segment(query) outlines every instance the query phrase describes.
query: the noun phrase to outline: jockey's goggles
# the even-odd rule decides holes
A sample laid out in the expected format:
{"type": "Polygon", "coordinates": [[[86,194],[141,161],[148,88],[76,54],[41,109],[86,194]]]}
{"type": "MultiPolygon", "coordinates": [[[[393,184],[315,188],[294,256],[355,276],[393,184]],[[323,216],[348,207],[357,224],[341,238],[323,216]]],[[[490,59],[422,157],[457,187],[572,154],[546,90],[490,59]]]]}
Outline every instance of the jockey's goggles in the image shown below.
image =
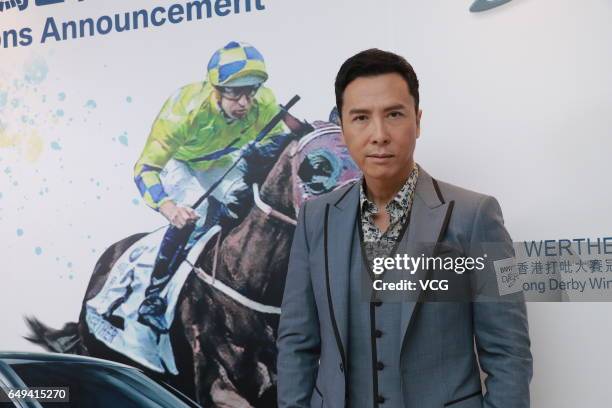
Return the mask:
{"type": "Polygon", "coordinates": [[[259,89],[261,85],[257,85],[253,86],[231,87],[217,87],[217,88],[223,97],[232,101],[238,101],[242,96],[246,96],[248,99],[252,99],[255,95],[259,89]]]}

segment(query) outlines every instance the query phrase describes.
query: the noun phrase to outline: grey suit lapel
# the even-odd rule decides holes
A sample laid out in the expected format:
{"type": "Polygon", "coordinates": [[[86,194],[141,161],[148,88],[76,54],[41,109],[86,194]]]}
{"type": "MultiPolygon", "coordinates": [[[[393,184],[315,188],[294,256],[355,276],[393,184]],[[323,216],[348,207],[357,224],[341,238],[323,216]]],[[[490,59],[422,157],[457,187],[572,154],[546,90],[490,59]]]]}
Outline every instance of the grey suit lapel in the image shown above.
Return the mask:
{"type": "MultiPolygon", "coordinates": [[[[442,240],[450,218],[454,202],[445,202],[436,182],[419,166],[419,177],[417,183],[407,235],[398,249],[398,253],[405,251],[410,256],[414,257],[425,256],[435,256],[434,245],[442,240]]],[[[401,316],[400,345],[403,345],[407,330],[417,304],[413,301],[402,302],[401,316]]],[[[427,279],[428,271],[420,269],[414,276],[414,280],[427,279]]],[[[419,284],[417,290],[412,299],[419,297],[421,290],[419,284]]]]}
{"type": "Polygon", "coordinates": [[[328,287],[328,299],[331,317],[338,346],[344,362],[346,357],[346,351],[348,324],[348,299],[349,277],[351,258],[354,243],[355,225],[359,195],[359,183],[353,183],[333,205],[328,205],[326,225],[326,255],[328,287]]]}

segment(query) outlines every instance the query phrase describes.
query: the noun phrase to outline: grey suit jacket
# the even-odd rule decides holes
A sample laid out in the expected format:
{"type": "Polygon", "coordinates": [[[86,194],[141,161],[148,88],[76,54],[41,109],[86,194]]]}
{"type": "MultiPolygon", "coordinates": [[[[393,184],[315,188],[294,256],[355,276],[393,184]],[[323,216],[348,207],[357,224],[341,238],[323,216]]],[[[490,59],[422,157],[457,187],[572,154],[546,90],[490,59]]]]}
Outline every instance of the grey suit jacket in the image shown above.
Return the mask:
{"type": "MultiPolygon", "coordinates": [[[[358,209],[359,183],[353,183],[307,202],[301,207],[292,246],[278,332],[278,402],[280,408],[316,407],[339,408],[347,406],[346,351],[348,310],[348,279],[351,267],[350,256],[355,241],[352,236],[358,209]]],[[[532,360],[525,303],[519,302],[403,302],[401,308],[401,352],[398,357],[405,408],[478,408],[525,408],[530,406],[529,385],[532,375],[532,360]],[[486,393],[482,393],[478,362],[486,375],[486,393]]],[[[501,242],[502,252],[497,258],[513,256],[511,240],[503,224],[501,209],[494,198],[434,180],[420,167],[408,233],[409,256],[432,255],[432,249],[417,246],[419,242],[439,243],[443,248],[452,248],[461,256],[478,256],[480,242],[501,242]]]]}

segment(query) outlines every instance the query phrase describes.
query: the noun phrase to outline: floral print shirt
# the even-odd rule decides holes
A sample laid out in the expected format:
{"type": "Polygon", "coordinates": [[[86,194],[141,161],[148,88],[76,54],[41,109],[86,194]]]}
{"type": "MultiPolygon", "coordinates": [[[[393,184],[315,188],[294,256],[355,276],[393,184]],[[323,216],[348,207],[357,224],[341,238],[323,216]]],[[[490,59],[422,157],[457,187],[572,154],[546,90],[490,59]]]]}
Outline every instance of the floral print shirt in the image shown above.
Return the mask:
{"type": "Polygon", "coordinates": [[[363,232],[363,238],[367,253],[368,260],[378,256],[388,256],[391,250],[399,239],[404,225],[407,220],[413,201],[415,189],[418,177],[418,168],[415,163],[414,168],[403,186],[390,202],[385,207],[390,217],[389,227],[383,232],[376,226],[373,220],[375,215],[380,211],[375,203],[368,199],[365,190],[365,181],[362,177],[360,190],[361,228],[363,232]]]}

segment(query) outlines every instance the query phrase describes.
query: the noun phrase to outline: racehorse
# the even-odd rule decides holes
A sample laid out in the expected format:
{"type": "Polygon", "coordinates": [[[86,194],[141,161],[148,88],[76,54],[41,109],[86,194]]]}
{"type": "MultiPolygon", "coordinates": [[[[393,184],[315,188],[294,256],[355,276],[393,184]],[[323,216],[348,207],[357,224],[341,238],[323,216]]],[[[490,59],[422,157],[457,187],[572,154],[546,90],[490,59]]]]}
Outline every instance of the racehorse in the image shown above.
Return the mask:
{"type": "Polygon", "coordinates": [[[153,372],[104,345],[91,334],[85,320],[85,304],[100,292],[116,260],[134,243],[147,234],[136,234],[111,245],[98,260],[86,292],[78,323],[69,323],[59,330],[50,329],[34,318],[27,319],[32,332],[28,339],[52,351],[84,354],[125,363],[140,368],[153,378],[165,381],[192,397],[205,407],[276,407],[276,334],[292,236],[297,215],[296,191],[302,191],[301,196],[319,194],[335,188],[343,179],[339,175],[347,169],[346,163],[331,161],[347,152],[327,152],[325,147],[314,150],[311,155],[300,155],[299,151],[310,141],[327,137],[333,149],[341,146],[339,126],[316,121],[318,129],[298,141],[292,141],[282,152],[261,186],[253,185],[254,205],[244,220],[229,232],[222,231],[204,247],[180,293],[170,334],[179,376],[153,372]],[[312,187],[306,190],[296,189],[296,184],[312,187]],[[220,291],[216,282],[228,289],[220,291]]]}

